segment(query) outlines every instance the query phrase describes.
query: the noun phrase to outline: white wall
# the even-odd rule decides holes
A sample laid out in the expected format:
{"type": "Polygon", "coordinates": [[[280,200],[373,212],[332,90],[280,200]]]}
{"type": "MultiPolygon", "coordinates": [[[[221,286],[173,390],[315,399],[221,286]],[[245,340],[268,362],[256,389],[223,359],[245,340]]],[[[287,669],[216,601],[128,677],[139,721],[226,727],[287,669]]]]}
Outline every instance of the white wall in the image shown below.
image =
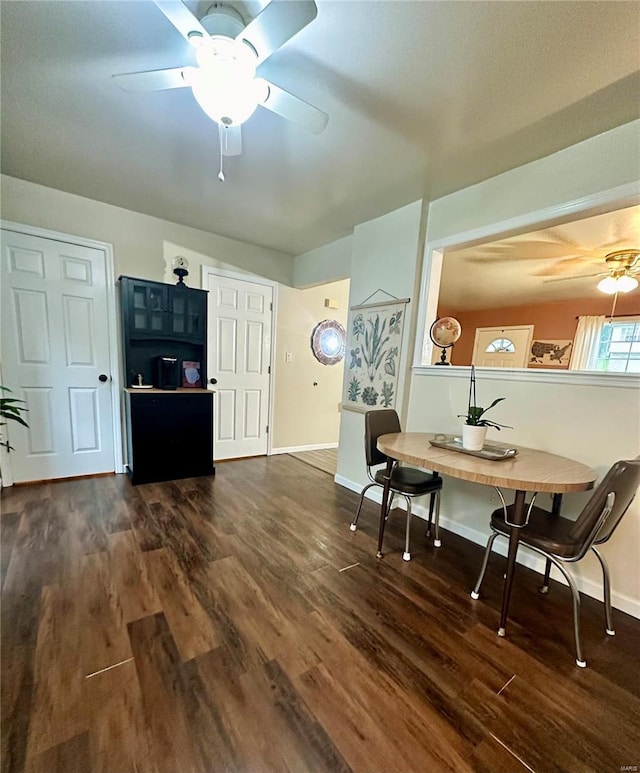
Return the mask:
{"type": "Polygon", "coordinates": [[[640,177],[640,119],[591,138],[568,148],[432,202],[429,207],[427,242],[434,242],[452,235],[480,228],[543,209],[558,206],[623,185],[637,183],[640,177]]]}
{"type": "MultiPolygon", "coordinates": [[[[163,281],[165,277],[164,243],[169,242],[241,269],[290,285],[293,280],[293,257],[288,255],[103,203],[3,175],[0,178],[0,189],[3,219],[113,244],[116,276],[124,274],[152,280],[163,281]]],[[[200,276],[194,284],[200,286],[200,276]]]]}
{"type": "MultiPolygon", "coordinates": [[[[637,181],[640,176],[640,121],[636,121],[431,203],[426,237],[430,243],[471,229],[488,228],[506,219],[520,217],[637,181]]],[[[640,398],[637,389],[569,384],[559,376],[557,383],[505,379],[498,373],[479,383],[479,393],[489,399],[506,396],[495,419],[515,427],[502,433],[501,439],[563,455],[585,463],[602,473],[617,459],[633,457],[640,453],[640,398]]],[[[418,431],[460,432],[458,414],[465,410],[468,384],[457,374],[429,369],[412,377],[407,429],[418,431]]],[[[614,605],[640,617],[640,500],[639,496],[609,544],[602,548],[612,567],[614,605]]],[[[446,525],[478,542],[488,536],[488,515],[494,504],[489,502],[490,489],[447,478],[442,500],[442,518],[446,525]]],[[[600,596],[601,578],[597,562],[585,559],[577,570],[584,590],[600,596]]],[[[564,512],[577,513],[588,495],[565,495],[564,512]]]]}
{"type": "Polygon", "coordinates": [[[353,236],[349,235],[318,248],[305,253],[295,258],[293,282],[295,287],[310,287],[318,284],[351,277],[351,256],[353,244],[353,236]]]}
{"type": "MultiPolygon", "coordinates": [[[[353,237],[351,264],[350,306],[358,305],[378,290],[382,290],[398,298],[410,297],[412,302],[407,305],[402,344],[396,408],[401,416],[403,412],[402,397],[411,359],[412,318],[416,309],[416,269],[420,240],[419,236],[422,210],[422,202],[418,201],[356,227],[353,237]]],[[[336,480],[350,487],[361,488],[367,480],[364,453],[364,414],[343,409],[341,417],[337,475],[336,480]]],[[[384,293],[377,293],[371,302],[389,299],[384,293]]]]}
{"type": "Polygon", "coordinates": [[[311,352],[311,334],[317,324],[326,319],[336,320],[346,327],[348,309],[349,279],[336,282],[302,290],[279,286],[274,377],[274,421],[272,447],[275,452],[300,448],[336,446],[338,442],[340,419],[339,407],[342,394],[343,362],[332,365],[322,365],[311,352]],[[325,308],[325,298],[337,301],[339,309],[325,308]],[[291,362],[286,361],[286,353],[291,354],[291,362]]]}

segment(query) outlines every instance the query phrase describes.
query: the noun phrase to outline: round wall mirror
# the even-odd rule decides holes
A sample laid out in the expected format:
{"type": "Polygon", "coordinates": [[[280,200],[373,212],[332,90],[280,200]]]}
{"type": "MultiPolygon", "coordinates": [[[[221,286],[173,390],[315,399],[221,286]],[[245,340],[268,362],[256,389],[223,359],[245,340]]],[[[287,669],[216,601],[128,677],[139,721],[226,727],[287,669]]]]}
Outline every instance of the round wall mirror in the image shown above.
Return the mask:
{"type": "Polygon", "coordinates": [[[346,335],[344,327],[338,322],[334,320],[325,320],[316,325],[312,333],[311,340],[311,348],[314,355],[318,361],[325,365],[333,365],[341,361],[344,357],[346,345],[346,335]]]}

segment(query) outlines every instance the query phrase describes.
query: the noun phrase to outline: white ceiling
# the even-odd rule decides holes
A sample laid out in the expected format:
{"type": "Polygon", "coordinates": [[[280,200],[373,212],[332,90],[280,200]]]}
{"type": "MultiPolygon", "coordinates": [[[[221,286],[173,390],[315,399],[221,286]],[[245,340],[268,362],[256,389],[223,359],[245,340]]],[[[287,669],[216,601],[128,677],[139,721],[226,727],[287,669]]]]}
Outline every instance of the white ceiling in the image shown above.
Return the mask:
{"type": "MultiPolygon", "coordinates": [[[[227,183],[217,181],[217,127],[200,111],[188,89],[135,94],[122,91],[111,79],[112,74],[193,64],[193,52],[152,2],[1,1],[2,168],[6,174],[296,255],[350,233],[354,226],[426,195],[433,199],[636,118],[640,113],[640,4],[629,2],[410,2],[318,0],[318,18],[262,64],[260,74],[326,111],[331,119],[323,135],[312,135],[261,108],[243,127],[244,154],[226,163],[227,183]]],[[[233,3],[250,19],[264,3],[233,3]]],[[[201,17],[210,3],[187,3],[201,17]]]]}
{"type": "MultiPolygon", "coordinates": [[[[448,312],[513,306],[551,301],[603,297],[596,284],[609,272],[604,257],[610,252],[626,249],[640,249],[640,205],[638,205],[479,245],[446,251],[443,262],[439,298],[439,305],[448,312]]],[[[640,312],[640,289],[635,291],[640,312]]]]}

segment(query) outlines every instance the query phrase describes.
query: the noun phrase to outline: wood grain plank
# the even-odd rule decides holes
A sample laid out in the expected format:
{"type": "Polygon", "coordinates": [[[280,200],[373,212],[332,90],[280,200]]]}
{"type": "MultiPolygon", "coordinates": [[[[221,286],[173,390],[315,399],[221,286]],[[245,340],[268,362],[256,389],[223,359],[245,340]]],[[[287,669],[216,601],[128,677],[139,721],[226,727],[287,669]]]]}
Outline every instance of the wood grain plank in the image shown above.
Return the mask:
{"type": "Polygon", "coordinates": [[[106,553],[97,553],[83,557],[83,572],[80,586],[83,609],[82,664],[84,677],[132,657],[132,653],[123,612],[118,592],[114,583],[114,575],[111,557],[106,553]]]}
{"type": "Polygon", "coordinates": [[[26,758],[29,728],[31,716],[34,681],[34,668],[35,648],[24,646],[7,646],[3,643],[1,654],[2,658],[2,672],[0,713],[2,718],[0,725],[2,738],[0,754],[0,770],[4,773],[21,773],[24,769],[26,758]]]}
{"type": "Polygon", "coordinates": [[[225,558],[211,564],[208,570],[211,593],[219,606],[250,647],[260,654],[260,659],[268,660],[279,659],[288,666],[292,673],[301,673],[316,664],[318,660],[314,652],[307,647],[298,627],[281,613],[266,597],[258,584],[243,568],[235,558],[225,558]]]}
{"type": "Polygon", "coordinates": [[[475,747],[472,757],[473,768],[476,773],[530,773],[531,768],[509,751],[507,747],[494,736],[488,735],[475,747]]]}
{"type": "Polygon", "coordinates": [[[86,773],[91,770],[88,732],[84,732],[30,758],[24,773],[86,773]]]}
{"type": "Polygon", "coordinates": [[[3,586],[12,552],[16,539],[18,527],[20,519],[20,513],[16,512],[10,513],[4,512],[0,518],[0,588],[3,586]]]}
{"type": "Polygon", "coordinates": [[[37,639],[40,621],[42,591],[45,585],[61,579],[64,575],[65,547],[69,541],[66,526],[59,507],[47,496],[52,487],[48,485],[41,487],[41,499],[33,492],[20,491],[11,501],[24,503],[2,591],[2,613],[1,617],[2,637],[1,661],[2,667],[2,771],[21,771],[26,758],[33,697],[37,639]]]}
{"type": "Polygon", "coordinates": [[[186,663],[183,668],[197,672],[208,697],[201,714],[206,717],[215,717],[215,726],[204,733],[205,724],[198,720],[203,730],[195,735],[199,740],[201,758],[219,761],[220,769],[260,771],[329,771],[338,773],[350,769],[322,727],[308,710],[300,696],[277,663],[273,661],[258,665],[241,674],[236,673],[233,668],[234,660],[223,647],[186,663]]]}
{"type": "Polygon", "coordinates": [[[89,733],[90,743],[91,765],[86,768],[94,773],[122,773],[126,771],[143,771],[147,773],[156,773],[161,770],[156,759],[155,746],[150,740],[149,733],[144,716],[142,696],[135,664],[133,660],[84,680],[87,707],[91,720],[89,733]]]}
{"type": "Polygon", "coordinates": [[[125,623],[162,611],[161,604],[150,577],[148,567],[132,531],[122,531],[108,535],[108,541],[113,582],[123,611],[123,618],[125,623]]]}
{"type": "Polygon", "coordinates": [[[637,663],[638,620],[616,612],[616,638],[604,637],[601,604],[590,597],[582,601],[583,634],[589,669],[574,668],[567,589],[555,585],[546,599],[537,593],[538,576],[519,567],[508,638],[496,637],[504,561],[497,557],[489,566],[480,601],[468,598],[482,558],[482,548],[448,532],[439,551],[424,539],[418,518],[412,524],[412,562],[401,561],[405,520],[394,513],[387,526],[385,560],[374,559],[379,507],[366,501],[356,534],[348,530],[358,495],[334,484],[329,476],[284,455],[220,463],[215,476],[133,487],[124,475],[30,486],[2,498],[3,512],[16,515],[4,546],[13,541],[2,589],[2,773],[41,773],[45,770],[217,773],[337,771],[514,771],[585,771],[618,769],[640,744],[640,681],[637,663]],[[78,694],[72,665],[75,658],[83,687],[78,694]]]}
{"type": "Polygon", "coordinates": [[[162,614],[139,619],[129,624],[128,628],[140,686],[144,716],[149,732],[149,739],[164,770],[179,773],[207,772],[198,765],[194,752],[190,731],[181,704],[186,688],[180,672],[180,657],[166,620],[162,614]]]}
{"type": "Polygon", "coordinates": [[[257,707],[259,716],[273,716],[273,736],[279,739],[282,754],[289,764],[291,760],[291,751],[295,750],[300,760],[300,765],[292,768],[300,770],[327,771],[327,773],[345,773],[351,769],[342,755],[304,701],[292,682],[277,661],[273,660],[265,664],[263,669],[256,669],[242,676],[241,681],[247,688],[248,693],[257,707]]]}
{"type": "Polygon", "coordinates": [[[187,660],[217,647],[221,642],[221,638],[211,617],[207,614],[181,566],[171,550],[164,549],[149,552],[144,556],[149,566],[155,589],[160,600],[168,624],[182,660],[187,660]]]}
{"type": "Polygon", "coordinates": [[[401,769],[399,761],[408,770],[418,769],[451,770],[468,770],[468,759],[472,745],[464,736],[464,727],[434,687],[417,671],[402,684],[379,667],[387,654],[382,648],[373,663],[369,661],[369,649],[351,642],[333,625],[328,617],[315,612],[309,616],[307,637],[313,637],[313,645],[322,663],[293,681],[303,697],[330,734],[351,766],[359,770],[363,764],[363,756],[373,744],[373,759],[389,759],[390,770],[401,769]],[[413,685],[410,694],[405,693],[407,684],[413,685]],[[423,747],[426,736],[430,739],[428,748],[423,747]],[[343,740],[344,748],[339,741],[337,732],[343,740]]]}
{"type": "Polygon", "coordinates": [[[40,622],[38,632],[35,661],[35,682],[28,742],[28,758],[44,751],[85,732],[88,728],[87,716],[83,700],[83,677],[81,659],[82,619],[76,593],[57,585],[45,587],[42,592],[40,622]]]}

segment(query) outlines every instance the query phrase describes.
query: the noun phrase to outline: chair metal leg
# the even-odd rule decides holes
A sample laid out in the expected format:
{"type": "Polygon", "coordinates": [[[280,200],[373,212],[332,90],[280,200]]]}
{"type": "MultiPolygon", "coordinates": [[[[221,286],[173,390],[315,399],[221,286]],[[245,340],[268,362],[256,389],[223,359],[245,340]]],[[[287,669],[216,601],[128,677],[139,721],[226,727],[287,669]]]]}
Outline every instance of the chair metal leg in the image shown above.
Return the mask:
{"type": "Polygon", "coordinates": [[[357,522],[359,517],[363,502],[366,491],[372,487],[380,484],[376,483],[369,483],[363,488],[361,493],[358,507],[356,513],[355,517],[351,523],[349,527],[351,531],[356,531],[357,527],[357,522]]]}
{"type": "Polygon", "coordinates": [[[479,592],[488,564],[493,544],[496,538],[501,535],[497,532],[493,532],[490,536],[486,547],[480,574],[473,591],[471,593],[471,598],[477,600],[479,597],[479,592]]]}
{"type": "Polygon", "coordinates": [[[539,587],[539,592],[542,594],[547,594],[549,591],[550,576],[552,563],[550,559],[547,557],[546,562],[544,577],[542,586],[539,587]]]}
{"type": "Polygon", "coordinates": [[[611,636],[615,636],[615,629],[613,628],[611,598],[611,592],[610,575],[607,563],[595,546],[592,546],[592,550],[599,560],[603,573],[604,598],[606,627],[606,633],[611,636]]]}
{"type": "Polygon", "coordinates": [[[434,540],[434,547],[441,547],[441,541],[439,538],[439,520],[440,498],[440,489],[431,493],[430,497],[428,521],[425,533],[426,537],[432,537],[432,524],[433,522],[434,540]],[[434,517],[434,510],[435,512],[435,520],[434,517]]]}
{"type": "Polygon", "coordinates": [[[393,506],[393,502],[396,495],[396,492],[392,491],[390,493],[388,505],[386,512],[385,519],[385,521],[387,521],[390,515],[393,506]]]}
{"type": "MultiPolygon", "coordinates": [[[[576,651],[576,665],[584,669],[587,665],[582,652],[580,637],[580,594],[573,578],[561,563],[554,558],[549,558],[553,563],[561,572],[567,581],[571,590],[573,606],[573,619],[574,635],[576,651]]],[[[548,558],[548,554],[544,554],[548,558]]]]}
{"type": "Polygon", "coordinates": [[[435,507],[434,530],[434,547],[439,548],[441,545],[441,541],[439,537],[439,526],[440,504],[440,489],[433,493],[435,494],[435,507]]]}
{"type": "Polygon", "coordinates": [[[431,537],[432,521],[434,509],[435,497],[436,492],[432,492],[430,496],[429,509],[427,525],[425,533],[425,537],[431,537]]]}
{"type": "Polygon", "coordinates": [[[405,536],[405,550],[403,554],[403,560],[407,561],[411,561],[411,556],[409,546],[410,535],[411,511],[411,504],[410,497],[406,495],[403,495],[405,498],[407,506],[406,531],[405,536]]]}

